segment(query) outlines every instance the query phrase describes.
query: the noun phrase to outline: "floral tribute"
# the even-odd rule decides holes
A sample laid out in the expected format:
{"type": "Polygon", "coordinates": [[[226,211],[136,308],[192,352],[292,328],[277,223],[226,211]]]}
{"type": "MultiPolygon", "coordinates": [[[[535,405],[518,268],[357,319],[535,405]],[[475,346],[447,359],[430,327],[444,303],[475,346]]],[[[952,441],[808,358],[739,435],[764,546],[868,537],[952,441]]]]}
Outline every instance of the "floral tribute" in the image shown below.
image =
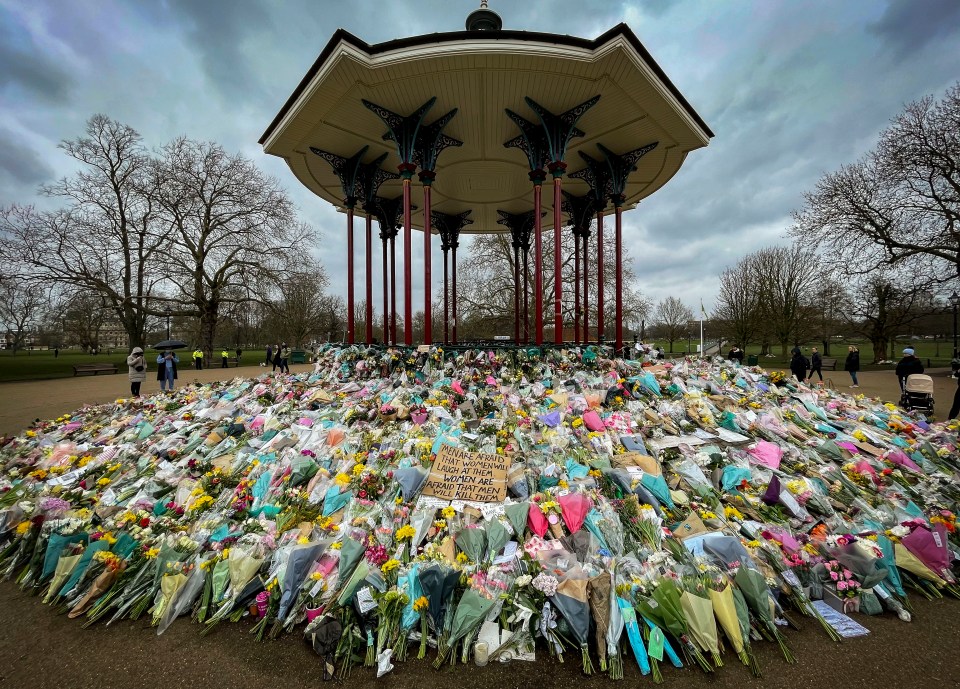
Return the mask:
{"type": "Polygon", "coordinates": [[[830,638],[839,639],[824,605],[861,617],[888,613],[910,622],[910,597],[960,597],[956,565],[960,459],[957,422],[937,423],[882,402],[804,386],[780,375],[715,360],[649,361],[614,359],[603,349],[424,352],[332,347],[323,351],[312,373],[188,386],[173,394],[88,407],[0,440],[0,574],[85,626],[142,618],[162,633],[178,619],[209,635],[223,622],[248,624],[258,639],[302,632],[342,678],[357,664],[375,668],[378,676],[428,656],[435,667],[469,661],[481,641],[491,662],[530,660],[538,653],[578,656],[584,673],[622,678],[624,663],[633,662],[655,681],[687,663],[708,674],[738,663],[759,676],[755,645],[776,643],[786,662],[794,662],[789,621],[810,616],[830,638]],[[444,501],[421,493],[434,460],[444,444],[508,459],[508,498],[502,502],[444,501]]]}

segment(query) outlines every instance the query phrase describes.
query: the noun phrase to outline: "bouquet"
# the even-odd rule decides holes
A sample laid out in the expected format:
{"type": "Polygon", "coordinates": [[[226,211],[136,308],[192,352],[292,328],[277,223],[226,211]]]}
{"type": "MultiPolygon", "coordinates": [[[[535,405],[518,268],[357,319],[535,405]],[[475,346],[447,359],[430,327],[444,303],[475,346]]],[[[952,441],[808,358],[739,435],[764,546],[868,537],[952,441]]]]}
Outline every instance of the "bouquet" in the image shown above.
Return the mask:
{"type": "Polygon", "coordinates": [[[737,587],[742,594],[750,610],[768,634],[778,643],[786,661],[790,663],[797,662],[784,637],[776,626],[773,617],[773,610],[774,604],[766,581],[763,575],[757,571],[744,566],[739,568],[734,577],[734,581],[737,587]]]}

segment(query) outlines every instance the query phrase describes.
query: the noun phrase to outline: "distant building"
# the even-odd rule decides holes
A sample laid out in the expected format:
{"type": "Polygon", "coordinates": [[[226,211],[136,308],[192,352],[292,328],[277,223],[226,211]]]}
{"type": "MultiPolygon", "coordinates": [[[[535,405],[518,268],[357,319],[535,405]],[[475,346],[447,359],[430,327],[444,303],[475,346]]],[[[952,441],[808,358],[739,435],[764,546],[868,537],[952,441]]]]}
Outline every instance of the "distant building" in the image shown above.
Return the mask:
{"type": "Polygon", "coordinates": [[[128,347],[129,339],[125,329],[118,321],[111,319],[104,322],[99,331],[99,339],[100,347],[124,348],[128,347]]]}
{"type": "MultiPolygon", "coordinates": [[[[0,342],[0,349],[12,349],[13,345],[17,338],[19,331],[14,331],[7,329],[3,334],[2,339],[0,342]]],[[[33,346],[36,338],[35,334],[31,332],[27,332],[23,336],[20,342],[19,348],[29,348],[33,346]]]]}

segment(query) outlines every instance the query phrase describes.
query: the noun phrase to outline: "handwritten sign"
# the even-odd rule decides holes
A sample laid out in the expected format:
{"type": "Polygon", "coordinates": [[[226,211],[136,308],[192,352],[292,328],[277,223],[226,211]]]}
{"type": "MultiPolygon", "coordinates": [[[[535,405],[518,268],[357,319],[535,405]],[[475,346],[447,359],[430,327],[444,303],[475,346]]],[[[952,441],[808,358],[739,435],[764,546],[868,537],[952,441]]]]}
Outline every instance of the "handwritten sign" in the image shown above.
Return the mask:
{"type": "Polygon", "coordinates": [[[502,502],[506,496],[506,476],[510,461],[501,455],[471,452],[455,447],[444,445],[439,452],[425,484],[422,494],[450,500],[463,500],[481,502],[502,502]]]}

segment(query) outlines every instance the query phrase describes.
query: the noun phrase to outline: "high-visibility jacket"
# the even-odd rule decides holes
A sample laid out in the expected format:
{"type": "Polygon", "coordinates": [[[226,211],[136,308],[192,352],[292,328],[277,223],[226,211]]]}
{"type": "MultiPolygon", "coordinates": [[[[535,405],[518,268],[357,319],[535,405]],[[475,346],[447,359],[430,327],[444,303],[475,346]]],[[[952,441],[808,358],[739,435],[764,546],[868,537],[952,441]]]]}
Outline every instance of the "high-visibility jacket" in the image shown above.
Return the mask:
{"type": "Polygon", "coordinates": [[[229,357],[229,353],[225,350],[224,349],[221,353],[222,358],[226,359],[227,358],[229,357]]]}
{"type": "Polygon", "coordinates": [[[202,359],[203,357],[203,351],[198,349],[193,352],[193,358],[197,358],[202,359]]]}

